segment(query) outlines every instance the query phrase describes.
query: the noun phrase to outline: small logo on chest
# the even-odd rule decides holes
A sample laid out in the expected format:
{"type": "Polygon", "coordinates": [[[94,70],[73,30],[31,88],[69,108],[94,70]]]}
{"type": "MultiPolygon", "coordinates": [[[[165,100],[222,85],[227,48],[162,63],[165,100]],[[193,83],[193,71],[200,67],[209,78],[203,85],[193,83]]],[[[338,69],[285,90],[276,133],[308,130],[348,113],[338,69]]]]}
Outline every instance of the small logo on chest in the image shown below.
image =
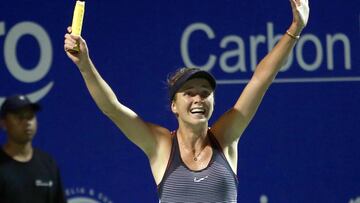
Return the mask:
{"type": "Polygon", "coordinates": [[[37,179],[35,182],[35,185],[39,187],[52,187],[53,185],[53,181],[49,180],[51,181],[45,181],[37,179]]]}
{"type": "Polygon", "coordinates": [[[208,176],[207,176],[200,178],[196,177],[195,176],[193,181],[196,183],[200,182],[208,178],[208,176]]]}

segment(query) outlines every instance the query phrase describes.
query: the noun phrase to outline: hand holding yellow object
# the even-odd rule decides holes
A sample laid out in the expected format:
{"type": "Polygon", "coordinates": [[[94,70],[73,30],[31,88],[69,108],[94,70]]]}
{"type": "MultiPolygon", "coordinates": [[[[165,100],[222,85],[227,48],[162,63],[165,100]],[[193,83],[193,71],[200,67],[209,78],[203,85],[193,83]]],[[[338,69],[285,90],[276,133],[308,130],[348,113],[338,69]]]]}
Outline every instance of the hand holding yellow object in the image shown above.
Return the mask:
{"type": "MultiPolygon", "coordinates": [[[[80,36],[81,35],[83,20],[85,9],[85,3],[86,2],[82,1],[77,0],[76,3],[73,16],[72,25],[72,30],[71,34],[76,36],[80,36]]],[[[74,47],[73,51],[79,51],[79,46],[77,45],[78,46],[74,47]]]]}

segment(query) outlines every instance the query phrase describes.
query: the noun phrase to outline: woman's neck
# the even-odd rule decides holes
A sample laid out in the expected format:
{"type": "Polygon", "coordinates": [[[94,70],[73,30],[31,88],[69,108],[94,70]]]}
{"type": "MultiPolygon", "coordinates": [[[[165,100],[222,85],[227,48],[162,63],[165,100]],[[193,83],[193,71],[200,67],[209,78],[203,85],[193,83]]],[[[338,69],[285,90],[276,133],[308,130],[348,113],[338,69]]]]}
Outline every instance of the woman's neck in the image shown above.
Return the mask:
{"type": "Polygon", "coordinates": [[[180,139],[180,142],[184,145],[189,149],[195,149],[199,146],[203,146],[204,142],[206,142],[208,127],[208,125],[205,125],[197,127],[187,125],[183,125],[179,124],[179,128],[177,132],[178,136],[178,139],[180,139]]]}

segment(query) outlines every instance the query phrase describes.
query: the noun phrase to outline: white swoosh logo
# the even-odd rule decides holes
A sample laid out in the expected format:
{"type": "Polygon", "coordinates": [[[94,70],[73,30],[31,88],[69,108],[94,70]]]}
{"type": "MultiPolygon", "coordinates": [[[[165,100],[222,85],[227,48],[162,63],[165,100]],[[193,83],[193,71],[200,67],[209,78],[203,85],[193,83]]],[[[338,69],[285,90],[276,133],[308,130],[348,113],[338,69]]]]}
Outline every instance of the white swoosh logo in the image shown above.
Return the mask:
{"type": "MultiPolygon", "coordinates": [[[[43,98],[51,89],[55,83],[52,81],[47,84],[47,85],[36,91],[31,93],[26,94],[27,97],[33,102],[37,102],[43,98]]],[[[3,103],[6,98],[7,97],[0,97],[0,106],[3,103]]]]}
{"type": "Polygon", "coordinates": [[[207,176],[206,176],[202,178],[197,179],[199,178],[195,177],[194,178],[194,182],[200,182],[206,179],[207,178],[209,177],[207,176]]]}

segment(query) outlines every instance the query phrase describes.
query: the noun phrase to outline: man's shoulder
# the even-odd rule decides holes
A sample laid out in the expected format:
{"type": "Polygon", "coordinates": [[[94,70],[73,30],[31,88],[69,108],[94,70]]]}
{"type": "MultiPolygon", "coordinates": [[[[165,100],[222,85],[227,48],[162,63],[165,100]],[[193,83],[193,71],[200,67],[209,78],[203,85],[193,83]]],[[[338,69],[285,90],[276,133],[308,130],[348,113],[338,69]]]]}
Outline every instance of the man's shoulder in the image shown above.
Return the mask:
{"type": "Polygon", "coordinates": [[[0,149],[0,163],[3,163],[8,161],[12,159],[3,151],[2,146],[0,149]]]}
{"type": "Polygon", "coordinates": [[[55,161],[53,157],[49,153],[42,150],[38,148],[34,148],[34,155],[33,153],[34,159],[38,159],[42,161],[45,161],[50,163],[55,164],[55,161]]]}

